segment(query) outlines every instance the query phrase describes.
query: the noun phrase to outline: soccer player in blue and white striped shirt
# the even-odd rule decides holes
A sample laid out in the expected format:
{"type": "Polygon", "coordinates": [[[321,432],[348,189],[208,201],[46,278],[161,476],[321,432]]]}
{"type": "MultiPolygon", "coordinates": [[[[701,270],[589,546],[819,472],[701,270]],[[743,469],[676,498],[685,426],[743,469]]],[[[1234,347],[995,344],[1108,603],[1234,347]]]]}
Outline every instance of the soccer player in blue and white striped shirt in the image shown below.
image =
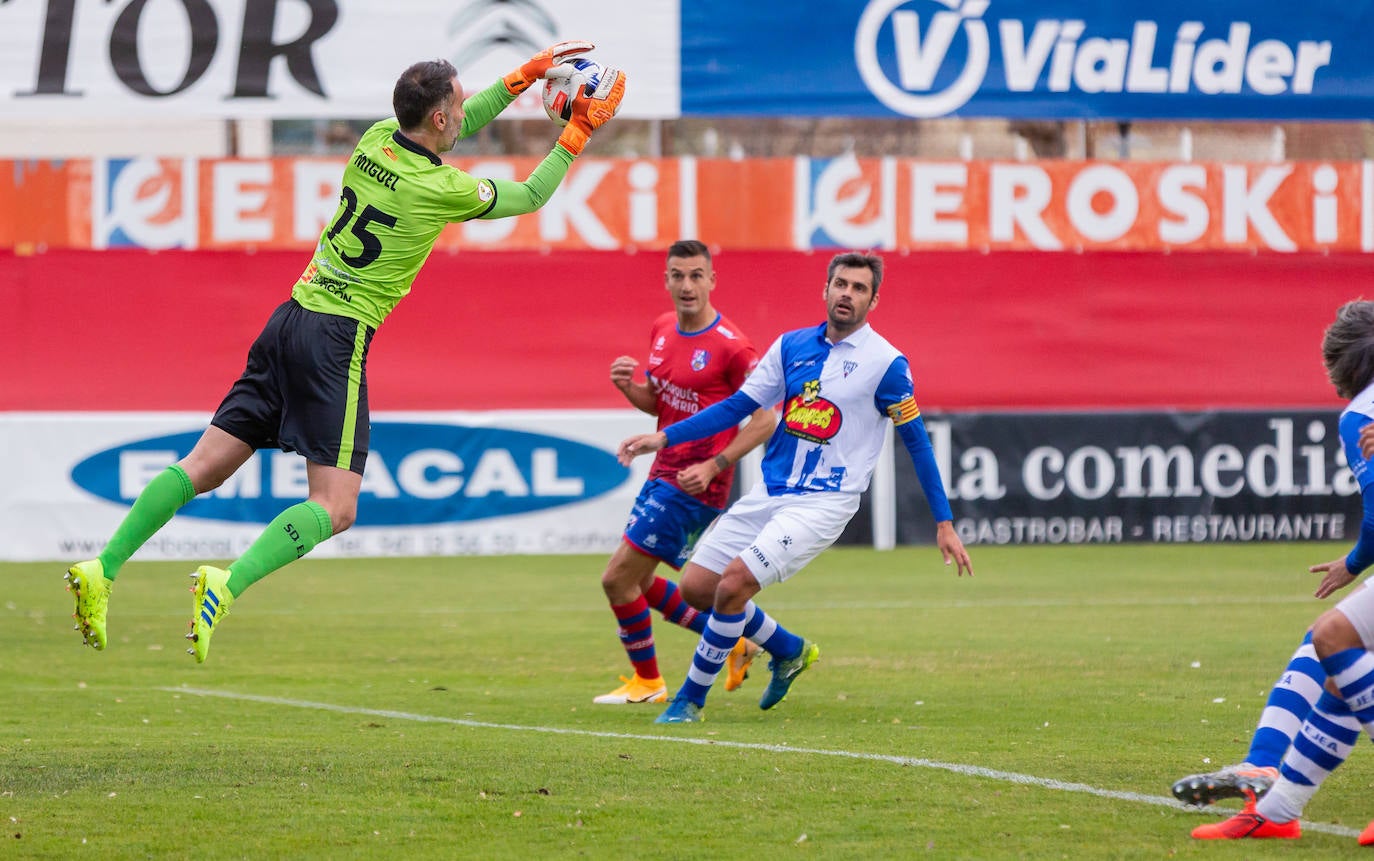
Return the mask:
{"type": "Polygon", "coordinates": [[[769,710],[785,697],[794,679],[820,656],[817,645],[784,629],[751,601],[762,588],[789,578],[835,541],[858,508],[882,448],[889,420],[912,457],[920,483],[937,522],[937,544],[946,564],[957,563],[957,574],[973,573],[968,554],[953,527],[951,512],[928,435],[916,404],[908,359],[867,324],[867,315],[877,304],[883,269],[881,257],[847,251],[830,260],[824,291],[828,319],[823,324],[785,333],[773,343],[740,390],[727,399],[655,433],[632,437],[621,443],[617,454],[625,465],[637,455],[707,436],[733,426],[758,409],[782,402],[782,415],[763,455],[763,482],[731,506],[702,540],[681,578],[680,587],[695,606],[712,605],[712,615],[698,644],[685,682],[657,723],[699,722],[706,697],[738,637],[745,636],[771,653],[771,679],[759,706],[769,710]]]}

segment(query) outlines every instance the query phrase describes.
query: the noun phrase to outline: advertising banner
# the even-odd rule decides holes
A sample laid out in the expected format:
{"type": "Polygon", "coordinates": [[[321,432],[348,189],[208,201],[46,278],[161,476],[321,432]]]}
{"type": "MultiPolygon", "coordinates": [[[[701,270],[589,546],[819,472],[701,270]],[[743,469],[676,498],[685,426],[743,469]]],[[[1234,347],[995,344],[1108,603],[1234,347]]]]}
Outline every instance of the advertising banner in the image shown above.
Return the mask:
{"type": "MultiPolygon", "coordinates": [[[[419,58],[448,57],[469,90],[487,85],[542,48],[566,38],[597,42],[596,60],[628,70],[632,81],[621,115],[642,119],[687,116],[970,117],[1148,119],[1359,120],[1374,116],[1374,71],[1365,60],[1364,38],[1374,29],[1374,6],[1367,2],[1310,4],[1163,1],[1146,6],[1098,0],[787,0],[741,3],[724,0],[641,0],[596,11],[574,0],[470,0],[466,2],[359,0],[10,0],[0,4],[0,110],[8,117],[34,119],[78,114],[86,118],[193,117],[380,117],[390,114],[390,90],[400,71],[419,58]]],[[[510,110],[515,117],[539,115],[538,99],[531,92],[510,110]]]]}
{"type": "Polygon", "coordinates": [[[741,4],[727,0],[703,0],[682,5],[682,111],[685,116],[1005,117],[1039,119],[1147,119],[1362,120],[1374,115],[1374,69],[1367,61],[1366,38],[1374,29],[1374,3],[1312,3],[1164,0],[1148,4],[1090,0],[872,0],[840,3],[817,0],[741,4]]]}
{"type": "MultiPolygon", "coordinates": [[[[1337,410],[1341,407],[1320,363],[1320,340],[1340,304],[1372,293],[1374,254],[1184,254],[934,251],[917,254],[886,254],[881,303],[869,320],[910,359],[919,401],[926,411],[1304,407],[1337,410]]],[[[0,252],[0,308],[6,309],[7,334],[0,342],[0,411],[140,412],[213,410],[243,370],[245,352],[274,308],[285,300],[310,255],[301,251],[117,251],[0,252]]],[[[373,410],[484,410],[625,409],[625,399],[607,378],[611,361],[622,354],[648,361],[650,323],[669,308],[662,251],[633,253],[567,250],[432,254],[408,295],[378,331],[368,361],[369,396],[373,410]]],[[[710,300],[763,350],[783,331],[820,323],[828,254],[716,248],[712,259],[719,280],[710,300]]]]}
{"type": "MultiPolygon", "coordinates": [[[[967,545],[1173,543],[1351,540],[1359,533],[1361,496],[1337,440],[1335,411],[1265,411],[927,414],[926,420],[960,537],[967,545]]],[[[629,410],[603,411],[378,414],[360,499],[358,525],[313,551],[320,557],[573,553],[611,553],[651,459],[639,458],[629,470],[615,462],[614,447],[624,436],[645,430],[645,418],[629,410]]],[[[0,461],[0,560],[70,560],[94,557],[148,480],[190,450],[209,416],[194,414],[0,413],[0,449],[22,455],[0,461]]],[[[224,486],[192,501],[138,554],[141,559],[227,560],[238,556],[279,511],[307,496],[304,460],[293,454],[262,450],[224,486]]],[[[907,454],[899,445],[880,458],[873,486],[895,489],[895,505],[874,505],[870,494],[841,541],[865,545],[886,534],[898,544],[932,544],[935,526],[907,454]]],[[[746,483],[757,479],[756,459],[740,474],[746,483]]]]}
{"type": "MultiPolygon", "coordinates": [[[[1337,432],[1338,411],[1258,411],[945,414],[926,418],[960,535],[967,544],[1067,544],[1354,540],[1359,534],[1362,506],[1358,484],[1349,469],[1337,432]]],[[[933,523],[908,458],[896,458],[898,543],[933,542],[933,523]]]]}
{"type": "MultiPolygon", "coordinates": [[[[88,120],[148,118],[382,118],[392,116],[391,90],[402,71],[416,61],[445,57],[454,64],[468,93],[485,87],[550,45],[569,38],[595,42],[594,60],[629,71],[633,79],[620,112],[623,117],[648,118],[678,116],[678,5],[676,0],[648,0],[616,6],[615,14],[596,14],[575,0],[468,0],[459,4],[432,0],[159,0],[112,0],[9,0],[0,3],[0,114],[12,120],[80,116],[88,120]]],[[[538,88],[530,88],[503,116],[543,117],[538,88]]]]}
{"type": "MultiPolygon", "coordinates": [[[[1374,162],[1205,163],[1068,161],[1018,162],[985,161],[951,162],[847,158],[727,159],[658,158],[579,159],[550,201],[537,212],[520,217],[450,225],[440,237],[437,250],[660,250],[684,235],[736,249],[796,250],[862,248],[901,252],[934,250],[1374,252],[1374,162]]],[[[344,159],[284,158],[267,159],[118,158],[53,162],[0,162],[0,248],[269,249],[311,249],[336,209],[344,159]]],[[[464,158],[451,162],[474,176],[524,180],[539,162],[533,158],[464,158]]]]}
{"type": "MultiPolygon", "coordinates": [[[[317,547],[312,556],[396,556],[611,552],[618,543],[632,503],[648,471],[650,458],[640,458],[630,470],[617,464],[613,448],[623,437],[652,428],[646,419],[630,410],[545,413],[391,413],[374,415],[371,448],[362,485],[357,526],[317,547]]],[[[0,413],[0,449],[10,454],[0,462],[0,558],[8,560],[85,559],[97,555],[139,492],[158,473],[190,451],[210,417],[188,413],[0,413]]],[[[305,460],[294,454],[261,450],[223,486],[190,502],[135,558],[215,561],[237,558],[279,511],[307,497],[305,460]]]]}

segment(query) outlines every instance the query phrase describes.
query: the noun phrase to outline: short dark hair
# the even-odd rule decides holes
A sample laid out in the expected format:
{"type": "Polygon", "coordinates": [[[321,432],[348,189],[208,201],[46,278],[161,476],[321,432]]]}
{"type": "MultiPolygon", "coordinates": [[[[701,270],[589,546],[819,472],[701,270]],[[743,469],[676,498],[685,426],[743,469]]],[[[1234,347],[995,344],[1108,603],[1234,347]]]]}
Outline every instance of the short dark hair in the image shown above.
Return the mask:
{"type": "Polygon", "coordinates": [[[447,60],[437,59],[418,62],[406,69],[397,80],[393,92],[393,109],[402,129],[416,129],[422,124],[429,113],[452,97],[454,92],[452,82],[457,73],[455,67],[447,60]]]}
{"type": "Polygon", "coordinates": [[[866,254],[851,251],[838,254],[833,257],[828,265],[826,281],[827,285],[832,280],[835,272],[840,267],[869,269],[873,277],[872,291],[876,297],[883,277],[883,260],[875,254],[866,254]]]}
{"type": "Polygon", "coordinates": [[[1330,380],[1341,398],[1352,398],[1374,382],[1374,301],[1356,300],[1342,305],[1337,312],[1336,319],[1325,331],[1322,343],[1323,360],[1330,380]]]}
{"type": "Polygon", "coordinates": [[[702,242],[698,240],[680,240],[675,242],[669,247],[667,255],[668,259],[677,258],[704,257],[707,261],[711,262],[711,254],[708,247],[702,242]]]}

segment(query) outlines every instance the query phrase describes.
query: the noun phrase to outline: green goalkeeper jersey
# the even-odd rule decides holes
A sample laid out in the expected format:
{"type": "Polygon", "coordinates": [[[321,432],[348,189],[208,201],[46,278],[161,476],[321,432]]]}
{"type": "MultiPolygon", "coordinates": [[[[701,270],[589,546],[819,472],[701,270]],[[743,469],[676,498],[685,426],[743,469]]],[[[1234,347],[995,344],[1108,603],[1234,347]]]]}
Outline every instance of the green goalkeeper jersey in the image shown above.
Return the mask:
{"type": "Polygon", "coordinates": [[[311,262],[291,292],[294,299],[309,310],[352,318],[376,329],[410,289],[412,283],[446,224],[481,217],[495,206],[497,192],[491,181],[478,179],[439,160],[437,156],[397,132],[400,124],[393,118],[376,123],[362,135],[344,171],[338,209],[322,233],[311,262]]]}
{"type": "MultiPolygon", "coordinates": [[[[292,290],[292,297],[306,309],[355,319],[376,329],[408,291],[446,223],[481,218],[500,218],[535,212],[551,197],[573,163],[574,155],[559,142],[525,181],[478,179],[440,161],[437,155],[399,133],[399,122],[394,118],[376,123],[363,134],[343,174],[339,208],[322,233],[312,261],[292,290]]],[[[466,138],[491,121],[515,99],[499,80],[463,101],[464,115],[459,137],[466,138]]]]}

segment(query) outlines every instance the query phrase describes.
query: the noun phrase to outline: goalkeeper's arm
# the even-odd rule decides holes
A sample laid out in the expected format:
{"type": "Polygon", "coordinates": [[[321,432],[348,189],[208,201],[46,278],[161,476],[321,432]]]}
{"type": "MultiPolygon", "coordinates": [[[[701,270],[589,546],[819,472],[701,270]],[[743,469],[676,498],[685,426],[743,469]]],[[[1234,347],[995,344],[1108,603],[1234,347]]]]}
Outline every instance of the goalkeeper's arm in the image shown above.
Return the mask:
{"type": "Polygon", "coordinates": [[[510,93],[504,84],[498,80],[490,86],[467,97],[463,103],[464,118],[458,139],[464,139],[475,133],[490,122],[515,100],[516,95],[510,93]]]}
{"type": "Polygon", "coordinates": [[[524,182],[500,179],[487,179],[496,192],[496,199],[491,209],[482,215],[480,219],[487,220],[534,212],[546,203],[566,175],[575,157],[562,147],[556,145],[524,182]]]}
{"type": "Polygon", "coordinates": [[[540,52],[518,68],[486,88],[468,97],[463,103],[464,119],[458,138],[466,138],[486,125],[512,103],[522,93],[537,81],[547,76],[550,70],[566,62],[575,56],[594,49],[593,43],[577,40],[571,40],[558,43],[540,52]]]}
{"type": "MultiPolygon", "coordinates": [[[[620,70],[606,69],[597,90],[590,95],[576,98],[572,118],[549,154],[523,183],[504,180],[488,180],[497,192],[497,198],[492,208],[482,215],[482,219],[492,219],[524,214],[537,210],[550,198],[593,132],[611,119],[617,112],[625,91],[626,77],[620,70]]],[[[504,92],[505,87],[498,84],[496,88],[504,92]]],[[[492,98],[501,98],[501,93],[495,93],[492,98]]],[[[464,129],[468,126],[465,116],[464,129]]]]}

